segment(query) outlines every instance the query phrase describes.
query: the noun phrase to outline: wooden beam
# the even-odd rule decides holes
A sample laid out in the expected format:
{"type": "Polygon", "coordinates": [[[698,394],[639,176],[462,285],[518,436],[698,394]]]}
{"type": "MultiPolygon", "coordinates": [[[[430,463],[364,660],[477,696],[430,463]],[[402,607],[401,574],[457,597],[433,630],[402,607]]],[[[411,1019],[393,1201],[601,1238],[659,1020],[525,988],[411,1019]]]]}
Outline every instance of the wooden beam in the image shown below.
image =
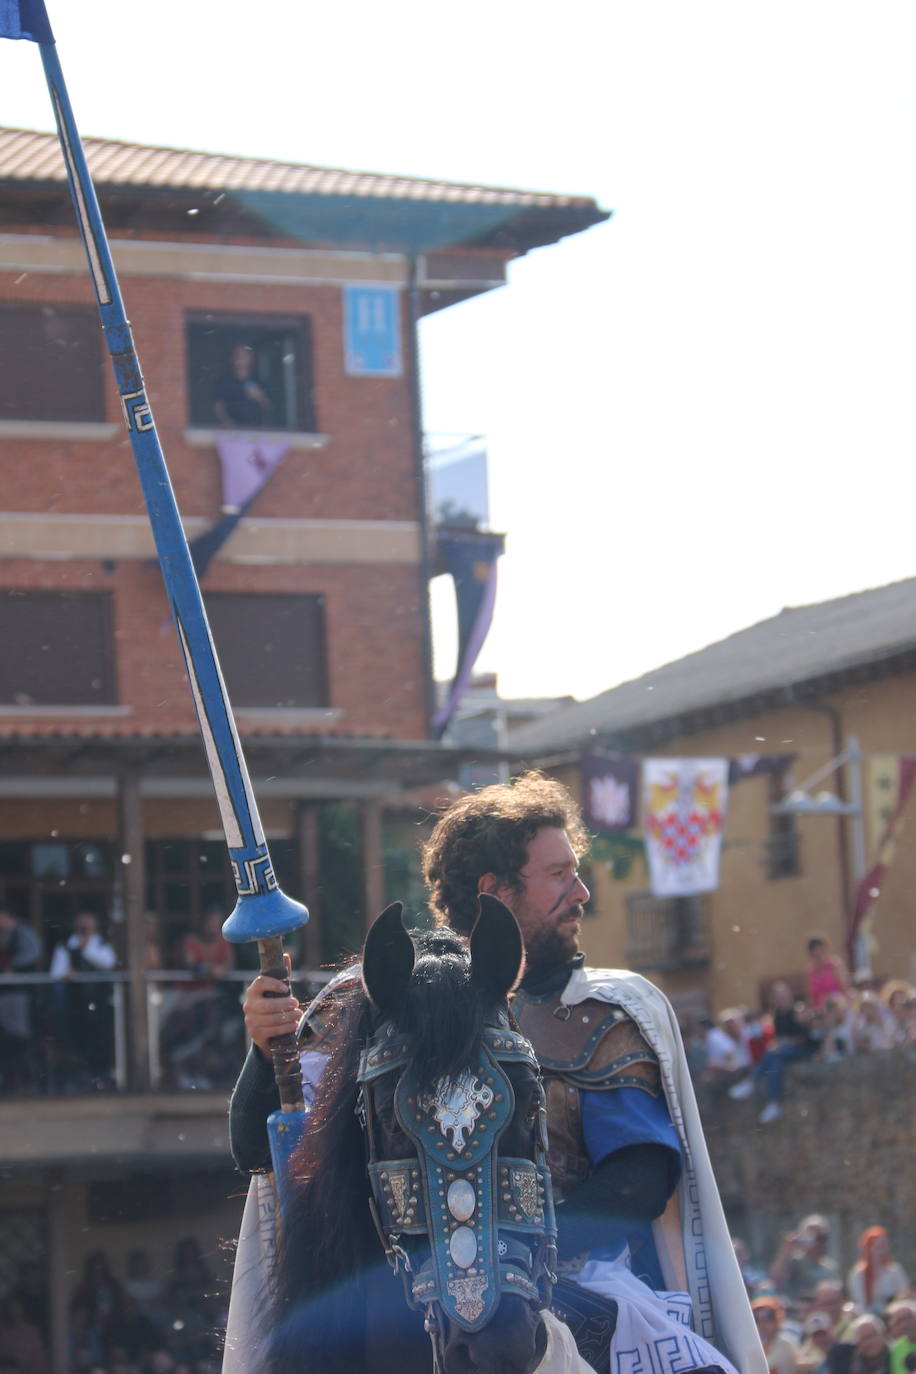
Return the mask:
{"type": "Polygon", "coordinates": [[[384,885],[381,805],[373,799],[359,803],[362,845],[363,890],[364,920],[366,930],[384,906],[384,885]]]}

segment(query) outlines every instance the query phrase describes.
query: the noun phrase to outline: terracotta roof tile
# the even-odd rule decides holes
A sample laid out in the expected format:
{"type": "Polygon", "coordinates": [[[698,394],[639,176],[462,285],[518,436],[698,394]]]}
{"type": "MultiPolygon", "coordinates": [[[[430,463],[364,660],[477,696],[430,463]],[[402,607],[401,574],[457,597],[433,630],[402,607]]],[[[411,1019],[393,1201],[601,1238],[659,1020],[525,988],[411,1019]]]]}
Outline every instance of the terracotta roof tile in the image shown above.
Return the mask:
{"type": "MultiPolygon", "coordinates": [[[[217,190],[270,190],[296,194],[310,194],[510,206],[518,208],[595,209],[595,202],[587,197],[562,195],[306,165],[84,138],[83,142],[90,170],[98,185],[186,188],[217,190]]],[[[0,180],[64,182],[66,176],[56,134],[0,128],[0,180]]]]}

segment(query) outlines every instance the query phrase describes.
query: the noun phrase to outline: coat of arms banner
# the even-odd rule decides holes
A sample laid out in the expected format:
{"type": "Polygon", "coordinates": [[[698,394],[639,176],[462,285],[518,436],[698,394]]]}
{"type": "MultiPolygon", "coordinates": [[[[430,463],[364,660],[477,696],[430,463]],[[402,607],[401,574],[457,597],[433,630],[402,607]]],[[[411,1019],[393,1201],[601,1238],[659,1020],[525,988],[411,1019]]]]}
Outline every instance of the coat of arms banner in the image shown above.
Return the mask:
{"type": "Polygon", "coordinates": [[[727,802],[729,761],[725,759],[682,758],[656,758],[643,760],[642,790],[644,835],[652,892],[656,897],[677,897],[715,890],[719,881],[719,859],[727,802]]]}

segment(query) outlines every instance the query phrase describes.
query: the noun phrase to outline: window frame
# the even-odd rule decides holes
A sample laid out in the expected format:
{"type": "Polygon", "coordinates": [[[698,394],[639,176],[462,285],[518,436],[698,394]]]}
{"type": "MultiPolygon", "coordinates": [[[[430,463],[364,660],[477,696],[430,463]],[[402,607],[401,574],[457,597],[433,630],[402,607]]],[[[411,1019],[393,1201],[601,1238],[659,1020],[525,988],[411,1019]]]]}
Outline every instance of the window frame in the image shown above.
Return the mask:
{"type": "MultiPolygon", "coordinates": [[[[283,420],[275,422],[270,416],[267,423],[248,427],[240,425],[235,428],[284,433],[317,433],[314,381],[312,321],[309,314],[194,310],[187,310],[184,316],[185,375],[187,396],[187,424],[190,429],[209,430],[222,428],[213,413],[213,390],[233,348],[246,344],[253,346],[258,359],[257,334],[275,344],[284,330],[297,337],[293,377],[283,378],[283,420]],[[218,348],[215,339],[206,345],[194,338],[194,331],[220,331],[222,338],[218,348]]],[[[278,388],[258,376],[276,407],[278,388]]]]}

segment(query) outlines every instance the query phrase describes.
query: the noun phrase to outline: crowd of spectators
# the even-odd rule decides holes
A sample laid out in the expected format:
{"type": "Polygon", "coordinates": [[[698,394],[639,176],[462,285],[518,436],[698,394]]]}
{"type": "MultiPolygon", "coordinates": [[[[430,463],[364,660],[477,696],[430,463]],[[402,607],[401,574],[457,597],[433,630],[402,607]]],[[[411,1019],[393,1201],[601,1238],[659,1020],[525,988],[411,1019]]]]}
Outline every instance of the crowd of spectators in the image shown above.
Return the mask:
{"type": "Polygon", "coordinates": [[[766,1011],[759,1012],[750,1008],[727,1008],[714,1019],[700,1020],[683,1028],[688,1061],[695,1079],[736,1099],[763,1097],[760,1122],[775,1121],[781,1114],[786,1069],[794,1062],[815,1057],[832,1063],[851,1055],[869,1054],[916,1043],[916,988],[901,980],[853,984],[842,961],[832,953],[826,937],[814,934],[808,941],[807,996],[797,997],[788,981],[778,980],[769,986],[766,1011]]]}
{"type": "MultiPolygon", "coordinates": [[[[0,904],[0,1094],[99,1092],[114,1087],[116,986],[112,976],[120,966],[117,954],[94,911],[78,911],[69,928],[47,953],[30,924],[0,904]],[[45,981],[17,979],[16,975],[47,974],[45,981]]],[[[198,923],[161,923],[153,913],[147,915],[146,967],[159,1016],[159,1063],[163,1087],[204,1090],[231,1086],[245,1049],[239,984],[229,976],[235,969],[234,948],[221,937],[222,912],[211,910],[198,923]]]]}
{"type": "MultiPolygon", "coordinates": [[[[69,1374],[218,1374],[226,1316],[226,1301],[195,1238],[186,1236],[175,1248],[171,1269],[164,1278],[156,1276],[147,1251],[138,1248],[128,1255],[122,1276],[118,1276],[104,1251],[95,1251],[86,1258],[82,1276],[71,1295],[69,1305],[69,1374]]],[[[18,1286],[0,1302],[0,1374],[48,1374],[51,1362],[46,1338],[49,1328],[48,1291],[35,1287],[24,1273],[18,1286]]]]}
{"type": "Polygon", "coordinates": [[[916,1369],[916,1294],[903,1267],[893,1258],[887,1231],[878,1225],[867,1228],[859,1238],[859,1258],[844,1276],[829,1251],[830,1228],[822,1215],[810,1215],[794,1231],[784,1237],[767,1272],[752,1267],[745,1242],[736,1238],[734,1243],[771,1374],[912,1374],[916,1369]]]}

